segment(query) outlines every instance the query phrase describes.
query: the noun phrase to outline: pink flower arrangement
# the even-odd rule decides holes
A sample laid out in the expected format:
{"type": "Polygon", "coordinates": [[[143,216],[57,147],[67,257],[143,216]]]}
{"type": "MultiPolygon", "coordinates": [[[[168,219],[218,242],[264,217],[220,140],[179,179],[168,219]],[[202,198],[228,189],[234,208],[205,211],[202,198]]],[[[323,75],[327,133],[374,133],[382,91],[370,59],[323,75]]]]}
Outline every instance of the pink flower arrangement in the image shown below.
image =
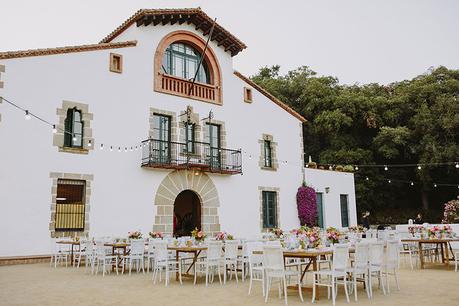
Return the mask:
{"type": "Polygon", "coordinates": [[[270,228],[270,233],[274,234],[275,237],[279,239],[282,238],[283,238],[283,230],[279,228],[272,228],[271,230],[270,228]]]}
{"type": "Polygon", "coordinates": [[[197,228],[195,228],[191,233],[193,238],[197,241],[202,241],[206,238],[206,234],[202,231],[197,228]]]}
{"type": "Polygon", "coordinates": [[[342,235],[340,231],[333,227],[328,227],[326,230],[326,234],[327,240],[331,243],[338,243],[341,236],[342,235]]]}
{"type": "Polygon", "coordinates": [[[164,236],[162,232],[157,232],[151,231],[153,232],[149,232],[149,236],[152,238],[161,238],[161,240],[164,236]]]}
{"type": "Polygon", "coordinates": [[[430,228],[428,228],[428,237],[431,238],[439,238],[441,235],[442,229],[438,226],[434,226],[430,228]]]}
{"type": "Polygon", "coordinates": [[[227,233],[223,231],[219,232],[218,232],[215,237],[216,240],[222,240],[220,241],[229,240],[234,240],[234,239],[233,235],[227,233]]]}
{"type": "Polygon", "coordinates": [[[317,225],[317,212],[316,193],[314,188],[308,186],[304,185],[298,188],[297,195],[297,203],[298,215],[301,225],[313,226],[317,225]]]}
{"type": "Polygon", "coordinates": [[[316,227],[312,228],[303,228],[303,227],[298,230],[297,231],[298,233],[297,237],[303,249],[304,248],[311,247],[315,248],[319,246],[321,242],[320,235],[320,228],[316,227]]]}
{"type": "Polygon", "coordinates": [[[414,236],[416,234],[420,234],[424,232],[425,230],[425,228],[421,225],[417,225],[413,226],[409,226],[408,228],[408,231],[410,234],[414,236]]]}
{"type": "Polygon", "coordinates": [[[128,238],[131,239],[141,239],[142,237],[142,233],[139,231],[135,231],[131,232],[128,232],[128,238]]]}
{"type": "Polygon", "coordinates": [[[459,196],[456,200],[452,200],[444,204],[444,211],[442,223],[446,224],[447,223],[455,223],[459,222],[459,196]]]}

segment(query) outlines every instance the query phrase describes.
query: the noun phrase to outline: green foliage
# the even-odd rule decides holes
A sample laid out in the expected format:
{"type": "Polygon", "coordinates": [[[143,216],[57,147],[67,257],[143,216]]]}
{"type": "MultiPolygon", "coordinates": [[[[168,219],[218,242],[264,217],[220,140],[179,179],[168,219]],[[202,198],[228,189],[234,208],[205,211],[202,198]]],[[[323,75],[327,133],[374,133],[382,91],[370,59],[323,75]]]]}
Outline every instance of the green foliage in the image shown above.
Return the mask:
{"type": "MultiPolygon", "coordinates": [[[[459,160],[459,70],[450,70],[444,67],[438,67],[412,79],[387,85],[374,84],[356,85],[340,85],[337,78],[328,76],[320,76],[305,65],[281,76],[279,66],[263,67],[252,79],[304,116],[308,121],[303,128],[305,154],[310,156],[319,163],[352,165],[357,164],[429,163],[459,160]]],[[[380,169],[364,168],[356,172],[356,190],[358,207],[363,210],[370,210],[375,219],[382,221],[390,217],[392,222],[396,217],[393,213],[395,209],[404,211],[398,215],[409,218],[406,214],[425,209],[424,216],[432,216],[432,221],[438,222],[442,203],[456,195],[457,190],[453,188],[432,189],[432,182],[455,183],[459,181],[459,171],[453,167],[425,167],[420,171],[414,168],[397,168],[386,171],[380,169]],[[413,187],[394,184],[388,186],[385,177],[421,182],[413,187]],[[368,176],[370,180],[364,180],[368,176]]]]}

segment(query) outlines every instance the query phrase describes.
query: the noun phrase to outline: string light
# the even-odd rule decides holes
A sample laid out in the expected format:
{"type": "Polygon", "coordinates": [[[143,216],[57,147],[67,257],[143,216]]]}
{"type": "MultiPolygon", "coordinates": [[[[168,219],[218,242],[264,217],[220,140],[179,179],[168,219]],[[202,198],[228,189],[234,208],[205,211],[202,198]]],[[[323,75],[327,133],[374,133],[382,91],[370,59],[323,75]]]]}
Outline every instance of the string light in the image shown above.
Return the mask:
{"type": "Polygon", "coordinates": [[[30,120],[31,118],[31,117],[28,110],[25,110],[25,120],[30,120]]]}
{"type": "Polygon", "coordinates": [[[52,130],[53,134],[57,133],[57,130],[55,125],[53,124],[52,130]]]}
{"type": "Polygon", "coordinates": [[[74,135],[72,139],[75,143],[77,141],[77,137],[74,135]]]}
{"type": "Polygon", "coordinates": [[[102,143],[100,146],[100,150],[103,150],[104,147],[102,143]]]}
{"type": "Polygon", "coordinates": [[[110,151],[113,151],[113,147],[111,145],[110,147],[110,151]]]}
{"type": "Polygon", "coordinates": [[[414,186],[414,183],[412,182],[409,184],[412,186],[414,186]]]}
{"type": "Polygon", "coordinates": [[[385,171],[389,171],[388,170],[387,164],[384,168],[385,171]]]}
{"type": "Polygon", "coordinates": [[[366,181],[369,181],[369,177],[366,177],[366,181]]]}
{"type": "Polygon", "coordinates": [[[437,186],[437,184],[434,184],[435,189],[437,186]]]}
{"type": "Polygon", "coordinates": [[[422,168],[421,165],[418,165],[417,168],[419,170],[423,169],[422,168]]]}
{"type": "Polygon", "coordinates": [[[459,163],[456,163],[455,167],[458,169],[459,169],[459,163]]]}
{"type": "Polygon", "coordinates": [[[388,180],[389,185],[391,182],[391,180],[388,180]]]}
{"type": "Polygon", "coordinates": [[[121,147],[118,147],[118,152],[121,152],[121,147]]]}
{"type": "Polygon", "coordinates": [[[358,171],[359,169],[359,167],[357,166],[355,166],[355,170],[358,171]]]}
{"type": "Polygon", "coordinates": [[[88,140],[88,147],[91,147],[92,145],[91,140],[88,140]]]}

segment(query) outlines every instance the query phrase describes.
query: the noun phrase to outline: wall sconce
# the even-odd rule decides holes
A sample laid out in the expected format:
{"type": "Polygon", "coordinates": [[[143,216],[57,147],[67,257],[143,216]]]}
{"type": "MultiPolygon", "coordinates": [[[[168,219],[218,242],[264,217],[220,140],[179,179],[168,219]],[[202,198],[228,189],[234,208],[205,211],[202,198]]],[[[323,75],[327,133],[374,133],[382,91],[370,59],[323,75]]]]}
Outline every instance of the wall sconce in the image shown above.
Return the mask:
{"type": "Polygon", "coordinates": [[[328,194],[330,191],[330,187],[325,187],[325,192],[328,194]]]}

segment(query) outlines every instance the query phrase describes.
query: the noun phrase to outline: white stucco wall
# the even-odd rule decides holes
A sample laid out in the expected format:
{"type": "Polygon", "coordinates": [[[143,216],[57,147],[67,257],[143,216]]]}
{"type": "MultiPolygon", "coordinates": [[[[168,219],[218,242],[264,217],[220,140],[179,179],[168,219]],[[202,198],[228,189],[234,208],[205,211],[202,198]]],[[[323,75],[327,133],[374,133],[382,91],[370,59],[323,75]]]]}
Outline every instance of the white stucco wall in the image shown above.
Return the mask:
{"type": "Polygon", "coordinates": [[[341,172],[317,169],[305,168],[305,180],[307,184],[315,189],[315,191],[323,194],[323,202],[324,224],[325,228],[330,226],[338,228],[342,228],[341,220],[340,199],[340,195],[344,194],[348,195],[349,226],[357,225],[356,203],[354,181],[354,177],[353,173],[341,172]],[[326,191],[328,187],[328,192],[326,191]]]}
{"type": "Polygon", "coordinates": [[[49,127],[36,120],[25,121],[23,113],[4,103],[0,104],[0,208],[0,256],[49,254],[49,230],[52,181],[49,176],[50,172],[94,174],[91,190],[90,236],[125,236],[127,231],[139,229],[145,234],[152,229],[156,209],[154,199],[159,184],[170,171],[164,170],[148,170],[140,168],[141,152],[109,152],[108,145],[133,147],[148,137],[150,107],[179,113],[191,104],[202,120],[212,108],[216,120],[224,121],[228,148],[241,148],[243,152],[243,175],[209,175],[217,188],[220,201],[219,215],[222,229],[238,236],[248,236],[260,233],[260,215],[259,186],[280,188],[280,225],[287,229],[299,226],[295,200],[296,191],[303,178],[301,161],[300,121],[258,92],[253,92],[253,104],[243,102],[243,86],[248,86],[233,74],[232,58],[214,43],[209,44],[217,56],[222,73],[223,89],[223,107],[153,91],[153,56],[160,39],[171,31],[183,29],[203,35],[190,26],[170,26],[131,27],[116,40],[138,40],[137,47],[1,60],[7,71],[1,75],[5,85],[0,94],[52,122],[57,122],[56,109],[61,107],[63,100],[85,103],[94,115],[91,125],[96,148],[87,155],[61,153],[52,145],[53,135],[49,127]],[[259,141],[263,133],[274,135],[279,161],[279,168],[276,172],[261,170],[258,165],[260,153],[259,141]],[[108,64],[111,51],[123,55],[123,74],[109,73],[108,64]],[[106,149],[98,150],[100,143],[104,143],[106,149]]]}

